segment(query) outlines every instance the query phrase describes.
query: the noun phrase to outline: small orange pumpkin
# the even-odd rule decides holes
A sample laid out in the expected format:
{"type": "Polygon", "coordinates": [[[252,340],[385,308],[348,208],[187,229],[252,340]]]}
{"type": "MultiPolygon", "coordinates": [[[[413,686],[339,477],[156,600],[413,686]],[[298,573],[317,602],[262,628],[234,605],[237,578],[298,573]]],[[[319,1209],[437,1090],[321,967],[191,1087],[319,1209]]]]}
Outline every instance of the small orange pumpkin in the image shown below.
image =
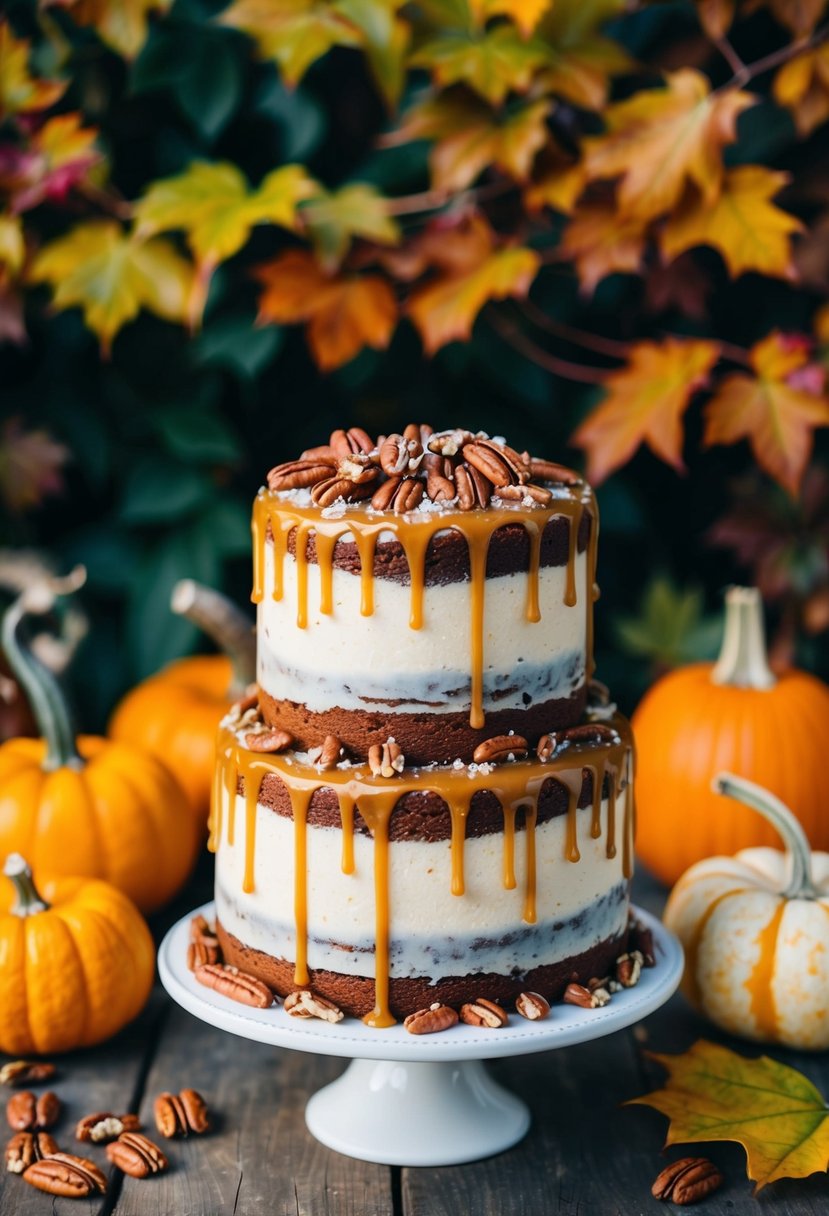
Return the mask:
{"type": "Polygon", "coordinates": [[[19,854],[8,856],[3,873],[11,880],[17,898],[12,902],[2,890],[0,901],[0,1050],[13,1055],[61,1052],[98,1043],[112,1036],[141,1011],[153,986],[155,955],[151,934],[136,907],[117,889],[103,881],[74,878],[41,880],[42,897],[34,885],[30,868],[19,854]]]}
{"type": "Polygon", "coordinates": [[[66,702],[54,676],[23,644],[18,632],[27,615],[49,612],[57,595],[78,587],[78,577],[32,585],[10,607],[3,618],[2,639],[6,656],[34,711],[42,738],[15,738],[0,745],[0,855],[14,851],[30,859],[37,874],[98,877],[113,883],[147,913],[161,906],[177,892],[190,873],[202,835],[180,786],[166,766],[139,747],[92,736],[76,736],[66,702]]]}
{"type": "Polygon", "coordinates": [[[191,580],[181,580],[173,591],[172,610],[193,620],[222,647],[224,654],[179,659],[126,694],[115,710],[109,725],[110,738],[137,743],[172,766],[200,823],[206,824],[215,759],[215,740],[219,721],[255,678],[255,648],[251,621],[228,598],[191,580]]]}
{"type": "Polygon", "coordinates": [[[713,854],[732,854],[744,847],[776,844],[774,828],[742,805],[726,813],[711,784],[723,768],[761,785],[790,807],[802,824],[814,849],[829,850],[829,797],[825,792],[823,774],[829,750],[829,688],[814,676],[795,669],[776,677],[767,665],[760,596],[755,589],[731,588],[727,594],[724,639],[717,664],[697,663],[680,668],[659,680],[643,698],[632,719],[637,746],[637,851],[644,864],[662,881],[672,885],[690,865],[713,854]]]}

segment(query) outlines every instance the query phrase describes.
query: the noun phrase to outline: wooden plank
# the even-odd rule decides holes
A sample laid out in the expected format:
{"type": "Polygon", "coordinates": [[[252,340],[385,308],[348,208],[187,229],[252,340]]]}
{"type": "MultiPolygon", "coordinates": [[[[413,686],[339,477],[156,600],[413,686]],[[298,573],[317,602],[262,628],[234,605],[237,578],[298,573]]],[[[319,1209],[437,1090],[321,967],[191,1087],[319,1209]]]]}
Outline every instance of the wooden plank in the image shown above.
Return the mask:
{"type": "Polygon", "coordinates": [[[140,1113],[169,1158],[172,1168],[168,1173],[147,1181],[125,1178],[115,1216],[208,1216],[212,1214],[252,1216],[392,1216],[391,1171],[385,1167],[355,1161],[325,1149],[305,1129],[304,1108],[309,1095],[336,1077],[344,1066],[343,1062],[253,1043],[209,1026],[176,1008],[166,1024],[147,1082],[140,1113]],[[216,1117],[216,1129],[208,1135],[166,1142],[155,1136],[151,1108],[155,1095],[164,1090],[176,1091],[188,1085],[202,1093],[216,1117]]]}
{"type": "MultiPolygon", "coordinates": [[[[53,1134],[61,1149],[70,1152],[78,1152],[95,1160],[109,1177],[114,1194],[83,1201],[56,1198],[50,1207],[54,1216],[86,1215],[101,1216],[108,1211],[120,1185],[120,1177],[112,1183],[113,1175],[102,1148],[79,1145],[74,1139],[74,1126],[80,1118],[97,1110],[119,1114],[135,1110],[143,1089],[143,1078],[152,1052],[160,1017],[168,1002],[158,990],[153,995],[145,1012],[135,1023],[108,1043],[53,1059],[59,1070],[52,1084],[35,1087],[38,1094],[51,1087],[65,1104],[62,1117],[53,1134]]],[[[50,1198],[4,1170],[0,1174],[0,1213],[17,1216],[40,1216],[49,1209],[50,1198]]],[[[13,1090],[2,1090],[4,1104],[13,1090]]]]}

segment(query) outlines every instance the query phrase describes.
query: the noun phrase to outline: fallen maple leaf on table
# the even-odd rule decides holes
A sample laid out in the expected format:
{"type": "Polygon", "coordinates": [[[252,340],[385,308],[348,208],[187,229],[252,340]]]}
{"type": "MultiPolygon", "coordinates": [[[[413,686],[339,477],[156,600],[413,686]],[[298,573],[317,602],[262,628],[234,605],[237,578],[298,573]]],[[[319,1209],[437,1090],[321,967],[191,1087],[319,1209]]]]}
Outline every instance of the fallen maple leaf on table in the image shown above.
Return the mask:
{"type": "Polygon", "coordinates": [[[572,436],[571,442],[588,453],[587,478],[594,483],[601,482],[615,469],[626,462],[643,442],[659,457],[678,471],[684,470],[681,453],[683,440],[682,417],[695,391],[704,386],[720,351],[716,341],[668,338],[659,343],[646,341],[631,346],[628,366],[607,376],[605,383],[608,392],[603,402],[593,411],[572,436]]]}
{"type": "Polygon", "coordinates": [[[746,1151],[748,1176],[757,1183],[757,1190],[780,1178],[803,1178],[829,1167],[829,1108],[816,1087],[801,1073],[766,1056],[750,1059],[703,1039],[679,1056],[652,1055],[669,1073],[665,1088],[632,1100],[628,1105],[650,1105],[670,1118],[666,1145],[719,1141],[738,1141],[746,1151]]]}
{"type": "Polygon", "coordinates": [[[748,440],[759,465],[794,496],[798,493],[801,480],[813,447],[813,432],[816,427],[829,425],[829,401],[822,391],[822,382],[815,381],[816,391],[812,391],[808,348],[800,341],[774,331],[751,349],[749,356],[753,375],[738,371],[724,378],[705,410],[704,446],[734,443],[743,438],[748,440]]]}

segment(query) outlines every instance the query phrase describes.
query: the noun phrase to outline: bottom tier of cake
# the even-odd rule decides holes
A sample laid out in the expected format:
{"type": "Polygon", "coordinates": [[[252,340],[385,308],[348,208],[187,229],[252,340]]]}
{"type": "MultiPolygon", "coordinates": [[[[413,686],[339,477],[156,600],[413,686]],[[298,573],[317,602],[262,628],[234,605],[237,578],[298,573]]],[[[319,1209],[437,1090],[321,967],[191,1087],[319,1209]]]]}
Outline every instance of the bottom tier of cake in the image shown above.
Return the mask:
{"type": "Polygon", "coordinates": [[[364,764],[321,771],[300,754],[265,755],[246,750],[229,727],[222,732],[212,818],[218,930],[225,961],[263,979],[278,995],[309,986],[347,1012],[380,1027],[436,1001],[456,1006],[483,996],[507,1004],[527,988],[557,1000],[568,983],[606,976],[625,947],[632,855],[631,743],[627,724],[618,716],[611,721],[612,733],[568,745],[550,760],[516,760],[494,765],[407,769],[391,778],[373,777],[364,764]]]}

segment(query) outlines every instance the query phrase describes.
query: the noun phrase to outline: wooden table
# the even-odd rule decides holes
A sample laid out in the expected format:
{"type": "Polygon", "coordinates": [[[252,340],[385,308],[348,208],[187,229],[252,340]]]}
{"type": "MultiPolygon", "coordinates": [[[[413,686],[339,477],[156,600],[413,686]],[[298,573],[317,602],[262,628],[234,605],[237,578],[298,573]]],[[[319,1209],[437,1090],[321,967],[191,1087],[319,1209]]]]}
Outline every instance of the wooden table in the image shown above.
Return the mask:
{"type": "MultiPolygon", "coordinates": [[[[750,1053],[750,1046],[725,1039],[689,1011],[680,996],[636,1027],[579,1047],[494,1062],[494,1074],[530,1104],[535,1122],[523,1143],[498,1157],[468,1165],[435,1169],[392,1168],[354,1161],[320,1146],[305,1129],[304,1108],[308,1095],[340,1073],[347,1062],[256,1044],[213,1029],[180,1010],[158,988],[142,1018],[108,1045],[62,1058],[55,1086],[67,1107],[56,1137],[71,1152],[73,1121],[92,1111],[139,1111],[152,1136],[152,1099],[160,1090],[192,1086],[203,1092],[217,1118],[213,1134],[168,1143],[171,1171],[155,1179],[140,1182],[111,1172],[109,1194],[96,1200],[54,1200],[7,1174],[0,1181],[1,1216],[78,1213],[124,1216],[479,1216],[623,1216],[676,1211],[650,1197],[650,1184],[668,1159],[686,1155],[681,1146],[661,1155],[666,1119],[641,1106],[622,1110],[621,1103],[656,1086],[662,1076],[645,1051],[681,1051],[703,1035],[750,1053]]],[[[829,1179],[823,1174],[801,1182],[782,1181],[753,1199],[739,1146],[715,1145],[706,1151],[724,1170],[727,1185],[693,1210],[717,1216],[772,1213],[776,1216],[825,1216],[829,1209],[829,1179]]],[[[825,1094],[829,1094],[829,1058],[774,1050],[774,1055],[807,1073],[825,1094]]],[[[187,894],[157,927],[158,931],[209,896],[209,868],[205,864],[187,894]]],[[[637,901],[658,912],[665,894],[652,882],[639,876],[635,893],[637,901]]],[[[105,1165],[102,1149],[91,1153],[105,1165]]]]}

